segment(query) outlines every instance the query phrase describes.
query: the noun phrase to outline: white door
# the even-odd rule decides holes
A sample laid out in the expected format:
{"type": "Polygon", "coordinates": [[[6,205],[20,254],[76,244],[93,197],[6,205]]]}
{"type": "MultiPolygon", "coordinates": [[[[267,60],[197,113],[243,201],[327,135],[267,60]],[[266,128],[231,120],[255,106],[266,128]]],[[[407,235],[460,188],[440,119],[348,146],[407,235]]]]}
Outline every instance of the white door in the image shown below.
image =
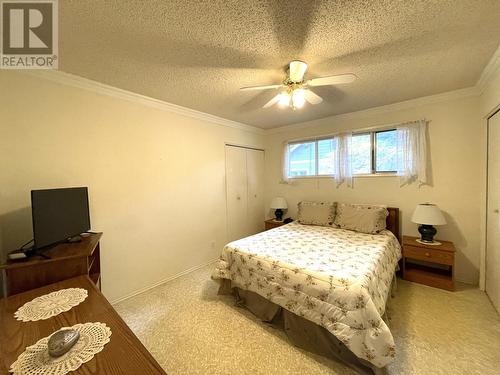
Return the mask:
{"type": "Polygon", "coordinates": [[[264,190],[264,152],[260,150],[248,149],[243,147],[231,146],[226,146],[226,196],[227,218],[228,241],[239,239],[257,233],[263,230],[265,214],[264,209],[263,188],[264,190]]]}
{"type": "Polygon", "coordinates": [[[246,160],[246,149],[238,147],[226,146],[226,196],[227,218],[228,241],[232,241],[247,236],[247,183],[246,160]]]}
{"type": "Polygon", "coordinates": [[[496,309],[500,312],[500,150],[500,111],[488,120],[488,191],[487,214],[487,233],[486,256],[486,291],[496,309]]]}
{"type": "Polygon", "coordinates": [[[248,198],[248,231],[247,235],[251,235],[263,231],[264,227],[265,212],[264,211],[264,152],[260,150],[246,149],[247,163],[248,198]]]}

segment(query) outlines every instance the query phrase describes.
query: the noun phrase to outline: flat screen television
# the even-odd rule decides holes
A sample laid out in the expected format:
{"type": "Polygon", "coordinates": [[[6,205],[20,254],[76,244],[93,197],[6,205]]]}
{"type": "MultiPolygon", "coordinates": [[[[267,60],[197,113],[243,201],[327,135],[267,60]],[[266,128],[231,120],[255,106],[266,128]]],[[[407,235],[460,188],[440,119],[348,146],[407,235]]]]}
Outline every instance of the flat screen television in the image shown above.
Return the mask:
{"type": "Polygon", "coordinates": [[[34,239],[34,249],[41,249],[67,240],[73,237],[90,230],[90,221],[88,197],[88,191],[87,187],[78,187],[74,188],[68,188],[37,190],[31,190],[31,197],[34,239]]]}

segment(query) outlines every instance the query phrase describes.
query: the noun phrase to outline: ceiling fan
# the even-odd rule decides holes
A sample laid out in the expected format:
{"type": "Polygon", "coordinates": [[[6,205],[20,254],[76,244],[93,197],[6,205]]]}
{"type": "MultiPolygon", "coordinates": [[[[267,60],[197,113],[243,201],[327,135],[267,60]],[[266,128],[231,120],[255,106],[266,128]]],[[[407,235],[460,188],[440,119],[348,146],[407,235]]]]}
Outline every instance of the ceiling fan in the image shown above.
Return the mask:
{"type": "Polygon", "coordinates": [[[278,103],[282,107],[290,107],[295,110],[303,107],[306,101],[313,105],[321,103],[324,100],[318,95],[309,89],[311,87],[344,84],[353,82],[357,77],[353,73],[321,77],[304,81],[304,76],[308,66],[304,61],[295,60],[290,62],[287,71],[287,75],[281,84],[258,86],[243,87],[239,90],[246,91],[255,90],[282,89],[280,93],[275,96],[262,107],[268,108],[278,103]]]}

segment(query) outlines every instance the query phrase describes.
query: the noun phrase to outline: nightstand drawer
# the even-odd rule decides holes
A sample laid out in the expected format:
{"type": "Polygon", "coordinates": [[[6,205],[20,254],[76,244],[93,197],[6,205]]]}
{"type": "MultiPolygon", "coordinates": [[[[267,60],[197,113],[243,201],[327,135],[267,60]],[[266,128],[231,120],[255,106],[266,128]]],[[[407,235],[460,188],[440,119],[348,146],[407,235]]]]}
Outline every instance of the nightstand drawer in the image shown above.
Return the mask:
{"type": "Polygon", "coordinates": [[[442,251],[435,249],[433,249],[414,247],[406,245],[404,248],[404,257],[420,260],[447,265],[454,265],[454,254],[450,252],[442,251]]]}

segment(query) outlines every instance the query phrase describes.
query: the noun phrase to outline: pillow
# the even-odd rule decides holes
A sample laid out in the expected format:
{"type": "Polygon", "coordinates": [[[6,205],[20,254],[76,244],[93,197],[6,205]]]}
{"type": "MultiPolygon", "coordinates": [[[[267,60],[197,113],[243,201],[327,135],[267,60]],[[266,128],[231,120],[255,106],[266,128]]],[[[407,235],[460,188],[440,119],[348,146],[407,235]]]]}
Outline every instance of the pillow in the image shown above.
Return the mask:
{"type": "Polygon", "coordinates": [[[374,234],[378,233],[386,228],[386,218],[389,214],[385,206],[340,203],[338,203],[337,208],[337,214],[333,223],[340,228],[370,234],[374,234]]]}
{"type": "Polygon", "coordinates": [[[298,219],[297,221],[301,224],[313,225],[326,226],[333,226],[335,214],[335,203],[331,202],[319,202],[301,201],[298,205],[298,219]]]}

